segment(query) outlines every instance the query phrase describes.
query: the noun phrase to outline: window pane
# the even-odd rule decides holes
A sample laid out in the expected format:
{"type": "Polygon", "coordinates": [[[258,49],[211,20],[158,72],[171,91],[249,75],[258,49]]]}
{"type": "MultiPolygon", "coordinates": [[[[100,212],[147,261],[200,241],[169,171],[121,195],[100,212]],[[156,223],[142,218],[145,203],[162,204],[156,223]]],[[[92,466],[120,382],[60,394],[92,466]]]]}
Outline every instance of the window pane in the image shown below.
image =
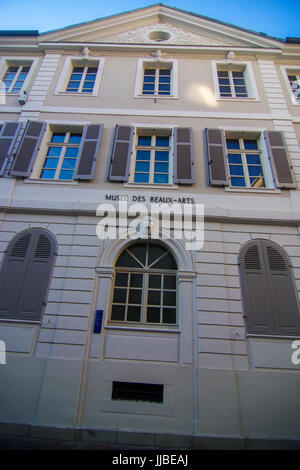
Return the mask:
{"type": "Polygon", "coordinates": [[[145,69],[144,74],[147,75],[155,75],[155,69],[145,69]]]}
{"type": "Polygon", "coordinates": [[[156,162],[155,161],[154,171],[157,172],[164,173],[168,173],[169,168],[169,164],[168,163],[156,162]]]}
{"type": "Polygon", "coordinates": [[[138,150],[136,155],[136,159],[139,160],[148,160],[146,161],[150,160],[150,151],[142,150],[138,150]]]}
{"type": "Polygon", "coordinates": [[[254,150],[258,149],[258,145],[256,140],[244,139],[244,145],[245,149],[249,150],[253,149],[254,150]]]}
{"type": "Polygon", "coordinates": [[[126,303],[126,299],[127,289],[115,288],[114,291],[113,302],[116,303],[126,303]]]}
{"type": "Polygon", "coordinates": [[[150,307],[148,307],[147,310],[147,322],[156,323],[160,323],[160,308],[150,307]]]}
{"type": "Polygon", "coordinates": [[[69,138],[68,143],[73,144],[79,143],[81,142],[82,134],[80,133],[71,133],[69,138]]]}
{"type": "Polygon", "coordinates": [[[64,142],[65,137],[65,133],[53,133],[51,140],[51,142],[60,143],[64,142]]]}
{"type": "Polygon", "coordinates": [[[228,154],[228,159],[229,163],[242,164],[242,159],[240,154],[228,154]]]}
{"type": "Polygon", "coordinates": [[[140,289],[130,289],[129,291],[129,295],[128,302],[131,304],[141,304],[142,294],[142,290],[140,289]]]}
{"type": "Polygon", "coordinates": [[[168,147],[169,145],[169,136],[156,136],[156,146],[159,147],[168,147]]]}
{"type": "Polygon", "coordinates": [[[140,135],[138,138],[138,145],[141,146],[151,146],[151,136],[146,136],[140,135]]]}
{"type": "Polygon", "coordinates": [[[226,71],[218,71],[218,77],[228,77],[228,72],[226,71]]]}
{"type": "Polygon", "coordinates": [[[176,309],[174,308],[163,308],[163,323],[174,324],[176,324],[176,309]]]}
{"type": "Polygon", "coordinates": [[[138,322],[140,321],[140,317],[141,307],[137,306],[133,306],[129,305],[128,307],[127,314],[127,321],[133,321],[138,322]]]}
{"type": "Polygon", "coordinates": [[[135,170],[136,172],[140,172],[149,173],[150,166],[150,162],[136,162],[135,170]]]}
{"type": "Polygon", "coordinates": [[[156,151],[155,154],[155,160],[158,161],[169,161],[169,152],[163,151],[156,151]]]}
{"type": "Polygon", "coordinates": [[[149,181],[149,175],[147,174],[140,173],[136,173],[134,178],[134,182],[141,183],[148,183],[149,181]]]}
{"type": "Polygon", "coordinates": [[[128,248],[129,251],[141,262],[144,267],[146,263],[146,257],[147,245],[144,243],[139,243],[141,244],[134,245],[128,248]]]}
{"type": "Polygon", "coordinates": [[[249,166],[248,169],[249,175],[252,176],[258,176],[262,175],[262,170],[261,166],[249,166]]]}
{"type": "Polygon", "coordinates": [[[168,179],[168,175],[159,174],[155,174],[154,177],[154,183],[159,184],[167,184],[169,182],[168,179]]]}
{"type": "Polygon", "coordinates": [[[150,244],[152,245],[148,245],[148,266],[149,266],[161,256],[167,252],[166,248],[165,248],[161,245],[154,245],[150,244]]]}
{"type": "Polygon", "coordinates": [[[43,179],[53,179],[55,175],[55,170],[42,170],[40,178],[41,177],[43,179]]]}
{"type": "Polygon", "coordinates": [[[164,278],[164,285],[163,283],[164,289],[176,289],[176,276],[169,276],[165,275],[164,278]]]}
{"type": "Polygon", "coordinates": [[[161,303],[161,291],[148,290],[148,305],[160,305],[161,303]]]}
{"type": "Polygon", "coordinates": [[[125,318],[125,306],[121,305],[114,305],[112,306],[112,310],[111,319],[114,320],[118,320],[123,321],[125,318]]]}
{"type": "Polygon", "coordinates": [[[65,157],[69,158],[73,158],[76,159],[78,154],[79,148],[77,147],[78,148],[72,147],[68,147],[70,148],[67,148],[65,153],[65,157]]]}
{"type": "Polygon", "coordinates": [[[128,274],[126,273],[118,273],[116,274],[115,285],[118,286],[126,286],[127,288],[128,280],[128,274]]]}
{"type": "Polygon", "coordinates": [[[44,164],[44,169],[56,169],[59,159],[55,158],[46,158],[44,164]]]}
{"type": "Polygon", "coordinates": [[[260,156],[258,155],[246,155],[248,165],[249,164],[256,164],[260,165],[261,163],[260,156]]]}
{"type": "Polygon", "coordinates": [[[177,269],[176,263],[173,257],[169,252],[168,254],[167,254],[154,264],[151,267],[154,269],[177,269]]]}
{"type": "Polygon", "coordinates": [[[161,289],[161,280],[162,276],[160,275],[149,275],[149,287],[152,288],[156,288],[161,289]]]}
{"type": "Polygon", "coordinates": [[[144,79],[144,83],[155,83],[155,76],[145,76],[144,79]]]}
{"type": "Polygon", "coordinates": [[[233,186],[244,187],[246,186],[245,181],[245,179],[240,177],[232,177],[231,180],[231,185],[233,186]]]}
{"type": "Polygon", "coordinates": [[[240,147],[239,140],[237,139],[226,139],[226,145],[228,149],[239,149],[240,147]]]}
{"type": "Polygon", "coordinates": [[[61,170],[59,175],[59,179],[62,180],[72,180],[73,176],[73,171],[63,170],[61,170]]]}
{"type": "Polygon", "coordinates": [[[176,304],[176,292],[173,292],[165,291],[163,295],[163,305],[168,306],[175,306],[176,304]]]}
{"type": "Polygon", "coordinates": [[[52,156],[59,157],[61,153],[62,147],[49,147],[48,150],[47,156],[52,156]]]}
{"type": "Polygon", "coordinates": [[[76,165],[76,160],[74,159],[64,159],[62,165],[62,169],[65,169],[74,170],[74,169],[76,165]]]}
{"type": "Polygon", "coordinates": [[[244,175],[244,171],[242,166],[240,165],[230,165],[230,174],[233,175],[244,175]]]}
{"type": "Polygon", "coordinates": [[[143,283],[143,276],[144,275],[140,274],[131,273],[130,276],[130,286],[133,287],[142,287],[143,283]]]}
{"type": "Polygon", "coordinates": [[[125,267],[138,267],[140,268],[141,266],[130,254],[125,251],[119,256],[116,266],[125,267]]]}

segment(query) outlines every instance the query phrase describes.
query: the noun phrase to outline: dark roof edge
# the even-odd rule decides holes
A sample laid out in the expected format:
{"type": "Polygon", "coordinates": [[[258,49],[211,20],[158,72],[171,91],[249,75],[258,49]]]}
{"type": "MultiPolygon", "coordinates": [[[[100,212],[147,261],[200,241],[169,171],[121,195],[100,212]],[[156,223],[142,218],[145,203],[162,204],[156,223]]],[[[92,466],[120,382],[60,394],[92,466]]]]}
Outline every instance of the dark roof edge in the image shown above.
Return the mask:
{"type": "Polygon", "coordinates": [[[7,36],[14,37],[25,36],[34,37],[39,36],[39,31],[37,30],[0,30],[0,36],[7,36]]]}
{"type": "Polygon", "coordinates": [[[286,43],[293,44],[300,44],[300,38],[294,37],[287,37],[285,41],[286,43]]]}

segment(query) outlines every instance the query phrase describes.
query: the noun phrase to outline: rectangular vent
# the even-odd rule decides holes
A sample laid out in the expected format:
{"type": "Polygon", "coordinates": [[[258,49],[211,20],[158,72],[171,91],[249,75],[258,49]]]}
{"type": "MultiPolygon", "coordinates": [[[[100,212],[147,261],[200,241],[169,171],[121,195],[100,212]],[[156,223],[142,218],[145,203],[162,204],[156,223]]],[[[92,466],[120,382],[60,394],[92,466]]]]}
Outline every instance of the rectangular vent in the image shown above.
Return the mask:
{"type": "Polygon", "coordinates": [[[159,384],[136,383],[132,382],[124,382],[114,381],[112,385],[112,400],[120,400],[139,401],[148,402],[163,403],[163,385],[159,384]]]}

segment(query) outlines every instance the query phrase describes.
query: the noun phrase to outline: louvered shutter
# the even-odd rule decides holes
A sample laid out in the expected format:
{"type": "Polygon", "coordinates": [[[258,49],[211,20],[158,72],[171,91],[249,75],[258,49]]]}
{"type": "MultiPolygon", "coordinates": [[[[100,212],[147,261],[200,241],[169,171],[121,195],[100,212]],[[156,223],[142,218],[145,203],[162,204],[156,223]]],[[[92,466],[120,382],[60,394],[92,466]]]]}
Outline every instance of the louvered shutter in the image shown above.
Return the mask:
{"type": "Polygon", "coordinates": [[[30,176],[31,170],[36,156],[39,149],[39,146],[45,131],[46,127],[46,123],[42,122],[32,121],[28,121],[28,122],[21,140],[13,163],[12,169],[10,173],[13,176],[27,177],[30,176]]]}
{"type": "Polygon", "coordinates": [[[291,164],[289,160],[288,151],[285,140],[283,132],[275,131],[265,131],[264,134],[272,167],[276,186],[279,188],[296,188],[296,184],[292,170],[291,164]]]}
{"type": "Polygon", "coordinates": [[[83,133],[78,155],[78,162],[77,167],[74,174],[74,179],[80,179],[89,180],[93,179],[96,162],[97,157],[102,134],[103,124],[97,125],[92,124],[84,127],[83,133]]]}
{"type": "Polygon", "coordinates": [[[194,168],[193,153],[192,128],[175,128],[174,131],[174,183],[190,184],[194,183],[194,168]]]}
{"type": "Polygon", "coordinates": [[[204,133],[205,139],[206,153],[208,164],[210,184],[213,185],[219,185],[223,186],[229,184],[229,180],[228,171],[226,163],[226,147],[225,142],[224,133],[222,129],[205,129],[204,133]]]}
{"type": "Polygon", "coordinates": [[[300,322],[299,307],[293,280],[291,270],[288,261],[288,259],[279,248],[270,242],[262,242],[269,281],[271,294],[270,299],[273,304],[273,312],[274,334],[287,335],[298,335],[300,332],[300,322]]]}
{"type": "Polygon", "coordinates": [[[21,124],[16,122],[5,122],[1,128],[0,135],[0,176],[2,176],[6,167],[7,162],[13,149],[21,124]]]}
{"type": "Polygon", "coordinates": [[[112,153],[110,170],[109,179],[113,181],[127,181],[129,172],[130,160],[131,153],[132,149],[132,141],[134,128],[131,126],[122,126],[116,125],[112,153]]]}
{"type": "Polygon", "coordinates": [[[5,257],[0,277],[0,317],[5,318],[13,318],[23,320],[39,321],[44,307],[47,292],[55,254],[55,242],[48,232],[42,229],[34,228],[24,232],[15,238],[11,243],[5,257]]]}
{"type": "Polygon", "coordinates": [[[251,334],[282,335],[282,336],[297,335],[300,333],[300,325],[299,306],[290,267],[286,256],[283,251],[273,242],[265,240],[256,240],[250,244],[242,251],[240,267],[241,271],[242,289],[247,327],[247,332],[251,334]]]}
{"type": "Polygon", "coordinates": [[[242,253],[240,267],[241,271],[242,289],[244,304],[246,324],[247,324],[247,333],[266,334],[271,334],[274,328],[271,309],[270,300],[268,296],[268,287],[266,283],[266,275],[264,265],[263,255],[260,240],[253,243],[242,253]]]}

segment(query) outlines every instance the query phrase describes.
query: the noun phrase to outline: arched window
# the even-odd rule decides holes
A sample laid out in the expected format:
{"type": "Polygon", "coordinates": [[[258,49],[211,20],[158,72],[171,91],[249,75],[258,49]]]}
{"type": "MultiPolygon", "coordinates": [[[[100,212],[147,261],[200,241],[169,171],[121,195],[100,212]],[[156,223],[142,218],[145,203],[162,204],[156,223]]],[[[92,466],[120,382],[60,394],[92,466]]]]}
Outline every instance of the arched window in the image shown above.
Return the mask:
{"type": "Polygon", "coordinates": [[[4,259],[0,275],[0,318],[7,319],[38,321],[40,320],[45,302],[54,260],[56,243],[53,237],[48,231],[38,228],[33,228],[24,231],[15,236],[8,246],[4,259]]]}
{"type": "Polygon", "coordinates": [[[122,252],[117,261],[115,267],[115,279],[112,304],[111,319],[113,321],[166,324],[176,324],[176,283],[177,265],[175,259],[168,249],[158,243],[140,242],[129,246],[122,252]]]}
{"type": "Polygon", "coordinates": [[[290,265],[289,260],[283,249],[275,243],[267,240],[254,240],[245,245],[240,252],[240,269],[242,285],[242,290],[247,328],[247,333],[257,334],[291,336],[300,334],[300,325],[299,306],[290,265]]]}

